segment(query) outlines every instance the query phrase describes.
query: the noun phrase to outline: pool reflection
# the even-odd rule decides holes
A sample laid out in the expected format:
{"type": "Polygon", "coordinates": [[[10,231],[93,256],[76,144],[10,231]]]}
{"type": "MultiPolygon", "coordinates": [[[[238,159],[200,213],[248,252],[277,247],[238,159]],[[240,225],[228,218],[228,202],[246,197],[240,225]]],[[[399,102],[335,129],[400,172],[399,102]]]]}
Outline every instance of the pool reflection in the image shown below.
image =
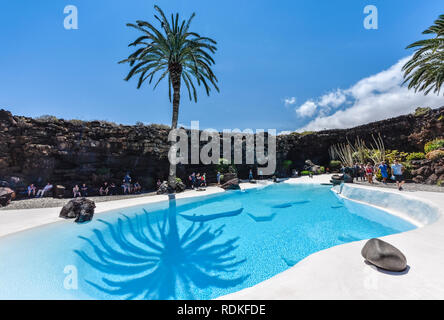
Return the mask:
{"type": "Polygon", "coordinates": [[[163,211],[157,223],[150,221],[150,213],[146,212],[131,218],[125,215],[114,224],[102,220],[98,220],[107,226],[103,230],[93,229],[94,239],[81,237],[88,245],[91,250],[75,250],[78,256],[103,275],[100,281],[85,280],[89,284],[112,298],[137,299],[193,299],[193,292],[197,293],[195,289],[218,288],[228,288],[240,285],[247,279],[248,275],[234,276],[238,266],[244,263],[246,259],[238,259],[234,254],[239,237],[222,241],[218,241],[223,233],[224,225],[214,230],[203,222],[194,222],[181,234],[178,229],[177,220],[176,200],[172,198],[169,202],[169,208],[163,211]]]}

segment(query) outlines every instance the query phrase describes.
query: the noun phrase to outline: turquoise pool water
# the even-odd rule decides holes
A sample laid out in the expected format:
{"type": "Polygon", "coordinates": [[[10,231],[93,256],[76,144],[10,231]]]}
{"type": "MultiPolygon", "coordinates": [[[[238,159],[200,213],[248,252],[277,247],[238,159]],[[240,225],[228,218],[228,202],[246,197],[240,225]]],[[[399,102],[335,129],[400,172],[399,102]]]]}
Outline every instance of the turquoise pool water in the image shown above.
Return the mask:
{"type": "Polygon", "coordinates": [[[12,235],[0,239],[0,299],[211,299],[252,286],[286,270],[314,252],[349,242],[392,234],[414,229],[414,225],[380,210],[338,198],[327,186],[279,184],[259,189],[229,192],[222,194],[133,207],[96,215],[92,223],[77,225],[70,221],[53,224],[12,235]]]}

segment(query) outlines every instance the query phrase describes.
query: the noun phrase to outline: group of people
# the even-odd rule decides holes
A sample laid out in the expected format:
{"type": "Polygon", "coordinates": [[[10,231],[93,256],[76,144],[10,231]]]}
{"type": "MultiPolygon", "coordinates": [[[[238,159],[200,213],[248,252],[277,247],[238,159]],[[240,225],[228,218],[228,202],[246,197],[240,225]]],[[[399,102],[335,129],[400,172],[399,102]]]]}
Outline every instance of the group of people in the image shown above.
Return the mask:
{"type": "Polygon", "coordinates": [[[142,188],[138,181],[136,181],[133,185],[132,183],[132,179],[129,173],[129,171],[125,176],[122,181],[122,186],[123,194],[134,194],[141,193],[142,189],[142,188]]]}
{"type": "Polygon", "coordinates": [[[49,193],[53,188],[53,185],[49,182],[42,188],[37,190],[37,188],[34,184],[30,184],[27,188],[27,193],[28,197],[35,197],[40,198],[38,197],[43,197],[49,193]]]}
{"type": "Polygon", "coordinates": [[[372,165],[372,163],[368,162],[367,165],[357,163],[352,167],[353,171],[353,175],[356,180],[359,179],[363,181],[367,180],[370,184],[374,184],[373,178],[379,171],[381,175],[383,184],[387,184],[387,180],[389,177],[396,182],[398,190],[403,190],[402,186],[403,186],[405,182],[404,175],[404,167],[398,160],[394,160],[394,163],[389,167],[385,161],[381,161],[379,165],[372,165]]]}
{"type": "Polygon", "coordinates": [[[73,188],[73,198],[80,197],[87,197],[88,195],[88,188],[84,182],[79,188],[79,185],[75,185],[73,188]]]}
{"type": "MultiPolygon", "coordinates": [[[[206,187],[207,185],[206,177],[206,173],[204,173],[202,174],[193,172],[189,177],[189,182],[192,189],[197,189],[202,187],[206,187]]],[[[220,181],[220,174],[218,171],[219,176],[218,181],[220,181]]]]}
{"type": "MultiPolygon", "coordinates": [[[[44,187],[38,189],[35,184],[30,184],[27,188],[27,195],[29,198],[34,197],[44,197],[49,195],[53,188],[53,186],[49,181],[44,187]]],[[[134,194],[141,193],[142,189],[141,185],[136,181],[133,185],[131,182],[131,178],[128,172],[124,178],[121,186],[123,194],[134,194]]],[[[115,183],[104,182],[100,187],[98,191],[100,196],[115,195],[119,194],[119,190],[115,183]]],[[[89,187],[84,183],[82,184],[77,184],[72,188],[72,192],[73,198],[82,197],[87,197],[90,192],[89,187]]]]}

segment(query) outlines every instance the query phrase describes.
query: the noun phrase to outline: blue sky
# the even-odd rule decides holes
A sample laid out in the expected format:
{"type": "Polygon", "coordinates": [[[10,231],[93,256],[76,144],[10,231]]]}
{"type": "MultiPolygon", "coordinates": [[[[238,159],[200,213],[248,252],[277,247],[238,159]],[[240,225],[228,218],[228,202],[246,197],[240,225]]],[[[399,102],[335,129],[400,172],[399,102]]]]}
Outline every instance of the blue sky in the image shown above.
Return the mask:
{"type": "Polygon", "coordinates": [[[258,128],[284,130],[307,129],[321,129],[325,127],[347,127],[389,116],[410,112],[415,106],[427,104],[433,107],[444,104],[442,97],[425,97],[417,95],[401,99],[406,93],[399,86],[400,60],[412,53],[404,49],[412,42],[422,38],[421,32],[432,24],[442,11],[442,0],[374,0],[370,1],[350,0],[292,0],[285,1],[257,0],[253,1],[161,0],[156,2],[144,0],[47,0],[35,1],[16,0],[0,2],[0,71],[0,107],[19,115],[34,116],[48,114],[67,119],[75,118],[85,120],[101,119],[127,124],[138,122],[171,124],[171,106],[168,100],[166,84],[160,86],[154,91],[149,85],[137,90],[135,81],[124,82],[129,66],[116,64],[131,52],[127,45],[139,35],[124,24],[140,19],[153,21],[153,4],[158,4],[167,13],[178,12],[186,19],[193,11],[197,14],[191,28],[218,41],[215,72],[219,79],[221,91],[208,97],[200,90],[198,104],[188,101],[187,95],[183,94],[179,122],[187,126],[193,120],[199,120],[202,128],[258,128]],[[64,15],[63,10],[66,5],[74,5],[78,7],[79,30],[65,30],[63,26],[64,15]],[[378,30],[367,30],[363,27],[364,7],[371,4],[378,8],[378,30]],[[332,99],[322,102],[329,93],[332,99]]]}

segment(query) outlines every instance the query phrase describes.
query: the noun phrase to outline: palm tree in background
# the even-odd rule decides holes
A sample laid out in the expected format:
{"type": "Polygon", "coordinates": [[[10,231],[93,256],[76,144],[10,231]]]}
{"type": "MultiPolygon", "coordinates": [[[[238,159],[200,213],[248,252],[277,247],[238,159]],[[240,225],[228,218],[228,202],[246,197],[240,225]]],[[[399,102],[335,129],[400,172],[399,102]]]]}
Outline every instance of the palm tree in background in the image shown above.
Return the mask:
{"type": "Polygon", "coordinates": [[[423,32],[423,34],[428,34],[435,35],[434,38],[417,41],[408,46],[407,49],[413,48],[417,48],[416,52],[410,60],[403,66],[405,82],[403,83],[409,82],[408,89],[414,88],[415,92],[422,91],[426,95],[433,90],[434,93],[439,94],[444,78],[444,15],[440,15],[433,25],[423,32]]]}
{"type": "MultiPolygon", "coordinates": [[[[138,90],[146,81],[150,85],[156,75],[154,90],[163,79],[168,79],[170,103],[172,99],[173,108],[171,129],[177,129],[182,80],[188,91],[189,99],[197,102],[197,95],[195,83],[199,86],[203,85],[208,96],[213,86],[218,92],[217,79],[211,68],[215,63],[212,56],[217,50],[215,41],[207,37],[203,37],[196,33],[189,31],[190,24],[195,16],[194,12],[189,19],[179,22],[179,14],[171,15],[171,21],[167,20],[166,16],[158,6],[153,6],[160,16],[154,15],[160,23],[161,28],[157,29],[149,22],[137,20],[135,25],[130,23],[126,25],[136,29],[143,34],[128,46],[138,48],[128,58],[118,63],[129,63],[132,68],[124,80],[129,81],[133,76],[138,77],[138,90]]],[[[171,162],[168,181],[170,186],[175,189],[176,185],[176,165],[171,162]]]]}

